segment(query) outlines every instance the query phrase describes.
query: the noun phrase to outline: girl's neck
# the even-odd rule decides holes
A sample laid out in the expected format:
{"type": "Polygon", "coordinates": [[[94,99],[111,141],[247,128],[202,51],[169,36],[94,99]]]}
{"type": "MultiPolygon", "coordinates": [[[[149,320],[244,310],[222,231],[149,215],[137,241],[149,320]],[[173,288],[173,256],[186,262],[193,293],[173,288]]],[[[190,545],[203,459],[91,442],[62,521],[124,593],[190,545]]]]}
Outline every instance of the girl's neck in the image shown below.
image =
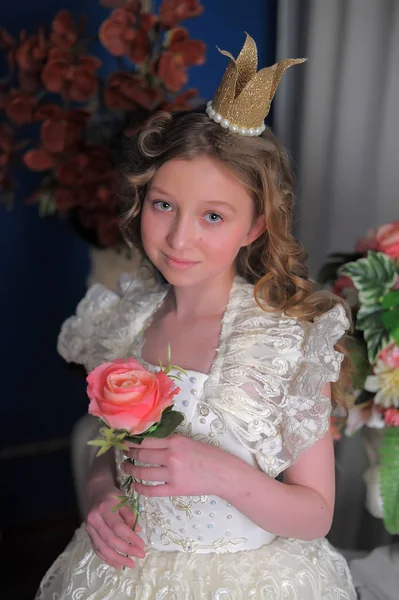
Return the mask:
{"type": "Polygon", "coordinates": [[[165,307],[168,312],[173,312],[178,320],[183,320],[188,317],[193,318],[205,318],[219,316],[224,313],[228,302],[235,275],[234,270],[229,270],[216,277],[212,277],[194,286],[181,287],[177,286],[172,286],[165,303],[165,307]]]}

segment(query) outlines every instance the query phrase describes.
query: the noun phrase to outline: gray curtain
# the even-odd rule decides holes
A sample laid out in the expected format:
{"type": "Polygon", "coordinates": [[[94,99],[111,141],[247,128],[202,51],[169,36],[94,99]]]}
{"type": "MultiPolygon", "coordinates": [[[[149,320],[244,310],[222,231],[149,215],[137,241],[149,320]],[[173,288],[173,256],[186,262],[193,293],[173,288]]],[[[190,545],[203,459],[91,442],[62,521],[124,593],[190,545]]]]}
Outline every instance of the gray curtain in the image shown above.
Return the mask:
{"type": "MultiPolygon", "coordinates": [[[[290,69],[284,77],[276,95],[274,110],[274,122],[277,135],[290,151],[297,177],[298,191],[296,234],[309,253],[309,270],[314,277],[329,251],[352,251],[356,240],[364,235],[368,229],[399,218],[399,1],[392,0],[279,0],[278,7],[277,58],[308,57],[308,63],[290,69]]],[[[334,522],[329,538],[335,546],[345,549],[368,549],[388,543],[391,538],[384,529],[382,520],[373,518],[365,508],[365,484],[362,476],[368,464],[360,434],[352,438],[345,438],[336,444],[337,496],[334,522]]]]}

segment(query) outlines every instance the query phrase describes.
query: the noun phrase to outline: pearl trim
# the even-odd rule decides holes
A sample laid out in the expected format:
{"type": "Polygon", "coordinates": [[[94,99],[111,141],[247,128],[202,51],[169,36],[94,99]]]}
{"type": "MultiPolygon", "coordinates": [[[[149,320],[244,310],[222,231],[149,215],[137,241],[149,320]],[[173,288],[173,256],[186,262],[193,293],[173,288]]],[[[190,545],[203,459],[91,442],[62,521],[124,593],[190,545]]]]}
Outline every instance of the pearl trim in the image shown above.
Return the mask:
{"type": "Polygon", "coordinates": [[[237,133],[243,136],[259,136],[266,128],[265,124],[262,124],[262,126],[255,128],[249,128],[241,127],[236,124],[231,124],[229,120],[223,118],[223,116],[215,111],[212,106],[212,101],[209,101],[207,104],[206,112],[210,118],[223,127],[223,128],[228,129],[233,133],[237,133]]]}

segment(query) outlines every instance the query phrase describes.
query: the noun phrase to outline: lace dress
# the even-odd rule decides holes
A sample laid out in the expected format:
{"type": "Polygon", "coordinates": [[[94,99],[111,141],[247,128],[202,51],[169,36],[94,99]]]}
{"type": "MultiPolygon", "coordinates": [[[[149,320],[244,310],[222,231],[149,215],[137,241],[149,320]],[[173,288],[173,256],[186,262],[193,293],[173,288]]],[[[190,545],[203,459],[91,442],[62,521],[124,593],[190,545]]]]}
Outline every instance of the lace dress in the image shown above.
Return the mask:
{"type": "MultiPolygon", "coordinates": [[[[194,497],[141,498],[140,521],[146,546],[146,558],[137,560],[135,568],[119,571],[102,562],[93,551],[83,525],[43,579],[35,600],[246,600],[251,599],[354,600],[356,596],[346,562],[324,538],[309,542],[278,537],[261,529],[227,502],[215,496],[194,497]]],[[[331,403],[320,394],[324,382],[337,380],[342,356],[332,348],[348,326],[343,308],[335,307],[310,325],[282,315],[266,313],[257,306],[253,297],[253,287],[236,277],[223,320],[218,353],[208,375],[188,370],[176,400],[177,409],[184,413],[185,419],[179,429],[182,434],[225,449],[274,478],[292,463],[299,454],[327,431],[331,403]]],[[[77,315],[64,323],[59,340],[59,350],[66,360],[84,364],[89,371],[102,362],[119,357],[134,356],[141,360],[143,332],[168,291],[150,278],[123,282],[120,296],[98,285],[92,287],[77,309],[77,315]]],[[[122,458],[117,454],[117,471],[120,482],[124,476],[119,467],[122,458]]]]}

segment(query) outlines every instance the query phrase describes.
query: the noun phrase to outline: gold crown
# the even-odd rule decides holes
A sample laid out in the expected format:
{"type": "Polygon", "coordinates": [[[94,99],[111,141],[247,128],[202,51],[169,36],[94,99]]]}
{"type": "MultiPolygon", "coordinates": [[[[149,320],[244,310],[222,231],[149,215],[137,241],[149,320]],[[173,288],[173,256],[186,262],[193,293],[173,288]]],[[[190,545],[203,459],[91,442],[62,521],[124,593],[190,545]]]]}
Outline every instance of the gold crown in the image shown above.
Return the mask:
{"type": "Polygon", "coordinates": [[[210,118],[232,132],[247,136],[260,135],[265,129],[264,120],[269,113],[271,102],[274,96],[281,78],[286,69],[293,65],[306,61],[306,59],[285,59],[269,67],[257,71],[258,56],[256,44],[252,37],[247,34],[245,43],[236,61],[229,52],[218,49],[223,55],[227,56],[230,60],[221,82],[212,101],[208,102],[206,111],[210,118]]]}

